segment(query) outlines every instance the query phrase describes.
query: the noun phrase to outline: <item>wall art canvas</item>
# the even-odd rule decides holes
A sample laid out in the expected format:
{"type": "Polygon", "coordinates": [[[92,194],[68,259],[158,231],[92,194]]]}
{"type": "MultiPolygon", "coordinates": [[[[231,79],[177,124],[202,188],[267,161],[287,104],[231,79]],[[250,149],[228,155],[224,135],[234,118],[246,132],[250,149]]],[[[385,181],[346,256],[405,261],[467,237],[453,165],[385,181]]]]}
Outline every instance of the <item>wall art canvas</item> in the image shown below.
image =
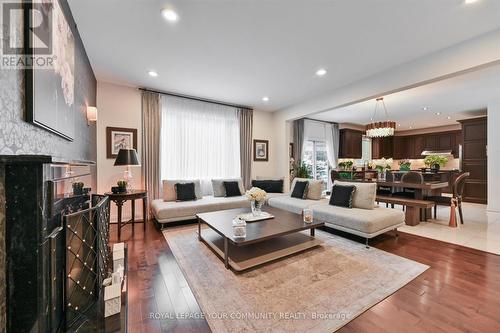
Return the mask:
{"type": "Polygon", "coordinates": [[[130,128],[106,127],[107,136],[107,158],[116,158],[118,153],[120,149],[133,149],[137,150],[137,129],[130,128]]]}
{"type": "Polygon", "coordinates": [[[269,159],[269,141],[267,140],[254,140],[253,143],[254,157],[254,161],[268,161],[269,159]]]}
{"type": "Polygon", "coordinates": [[[45,129],[72,141],[74,139],[75,123],[75,42],[72,30],[66,18],[58,0],[35,2],[29,3],[25,8],[25,36],[29,36],[31,43],[26,46],[25,53],[33,56],[33,65],[25,68],[26,80],[26,120],[45,129]],[[36,23],[41,17],[41,22],[36,23]]]}

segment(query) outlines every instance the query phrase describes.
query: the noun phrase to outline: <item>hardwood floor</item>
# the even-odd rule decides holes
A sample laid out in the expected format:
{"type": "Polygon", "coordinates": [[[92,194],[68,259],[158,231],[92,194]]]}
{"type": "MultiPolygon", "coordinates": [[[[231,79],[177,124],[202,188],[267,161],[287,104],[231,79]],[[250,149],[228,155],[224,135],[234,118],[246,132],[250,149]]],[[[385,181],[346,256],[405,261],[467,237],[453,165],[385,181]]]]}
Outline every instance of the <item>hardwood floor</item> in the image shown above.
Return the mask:
{"type": "MultiPolygon", "coordinates": [[[[403,332],[407,333],[414,332],[500,332],[500,256],[476,250],[408,234],[400,233],[400,237],[396,238],[389,234],[380,236],[373,240],[371,245],[382,250],[429,265],[432,267],[402,288],[343,327],[337,332],[403,332]]],[[[133,238],[129,227],[122,229],[122,240],[128,244],[129,260],[129,332],[210,332],[208,325],[201,315],[200,309],[168,245],[160,231],[150,222],[145,233],[137,227],[133,238]],[[189,318],[174,318],[176,314],[189,314],[189,318]],[[171,314],[173,318],[157,318],[166,314],[171,314]]],[[[111,226],[111,242],[116,241],[116,226],[111,226]]]]}

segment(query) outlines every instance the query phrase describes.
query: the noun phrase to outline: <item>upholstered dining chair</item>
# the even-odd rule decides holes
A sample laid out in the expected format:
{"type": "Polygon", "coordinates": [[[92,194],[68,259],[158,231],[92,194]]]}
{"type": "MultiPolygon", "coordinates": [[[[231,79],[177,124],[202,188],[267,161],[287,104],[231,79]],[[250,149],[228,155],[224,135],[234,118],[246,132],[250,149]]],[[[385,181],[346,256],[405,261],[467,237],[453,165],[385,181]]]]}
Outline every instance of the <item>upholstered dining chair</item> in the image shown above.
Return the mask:
{"type": "MultiPolygon", "coordinates": [[[[381,195],[388,196],[392,195],[393,190],[392,187],[379,186],[377,190],[377,195],[381,195]]],[[[391,171],[387,170],[386,171],[386,175],[385,173],[387,183],[388,182],[392,182],[394,179],[394,175],[391,171]]]]}
{"type": "Polygon", "coordinates": [[[452,187],[453,191],[453,197],[445,196],[429,196],[424,199],[435,202],[436,204],[434,207],[434,218],[437,218],[437,205],[447,206],[451,206],[452,199],[455,199],[459,212],[460,219],[462,225],[464,222],[462,208],[462,198],[466,180],[470,175],[469,171],[461,174],[457,177],[453,183],[452,187]]]}
{"type": "MultiPolygon", "coordinates": [[[[424,178],[422,174],[420,172],[410,171],[406,173],[401,177],[401,182],[406,183],[418,184],[422,184],[424,182],[424,178]]],[[[403,191],[397,192],[394,193],[393,196],[409,198],[415,199],[415,192],[413,189],[403,188],[403,191]]]]}
{"type": "Polygon", "coordinates": [[[331,170],[331,175],[330,173],[331,177],[332,183],[336,180],[340,180],[341,178],[340,174],[339,172],[335,170],[331,170]]]}

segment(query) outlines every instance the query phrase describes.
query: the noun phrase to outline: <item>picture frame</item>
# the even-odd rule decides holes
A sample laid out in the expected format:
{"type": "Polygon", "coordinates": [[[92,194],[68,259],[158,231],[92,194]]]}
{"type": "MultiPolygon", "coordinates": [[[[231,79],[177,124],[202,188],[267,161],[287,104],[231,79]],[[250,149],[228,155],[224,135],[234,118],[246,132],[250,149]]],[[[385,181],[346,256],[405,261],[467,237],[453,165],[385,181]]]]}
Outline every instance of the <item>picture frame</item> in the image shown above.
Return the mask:
{"type": "Polygon", "coordinates": [[[253,142],[253,152],[254,152],[253,156],[253,160],[256,161],[260,161],[267,162],[269,159],[269,140],[262,140],[254,139],[253,142]]]}
{"type": "Polygon", "coordinates": [[[289,143],[289,158],[294,158],[294,145],[293,143],[289,143]]]}
{"type": "Polygon", "coordinates": [[[45,57],[53,60],[53,68],[47,67],[28,66],[24,69],[25,83],[25,121],[60,136],[69,141],[73,141],[75,136],[76,103],[77,99],[75,95],[75,62],[76,46],[74,32],[74,24],[68,17],[59,0],[54,0],[53,2],[44,4],[26,1],[23,5],[25,23],[23,27],[25,36],[44,36],[43,47],[32,45],[28,42],[35,37],[25,37],[23,52],[30,58],[45,57]],[[43,22],[35,33],[28,23],[35,19],[33,16],[35,12],[40,13],[43,22]],[[52,22],[57,18],[58,22],[52,22]]]}
{"type": "Polygon", "coordinates": [[[132,128],[110,127],[106,127],[106,134],[107,158],[110,159],[116,158],[118,153],[119,149],[135,149],[137,152],[137,129],[132,128]]]}

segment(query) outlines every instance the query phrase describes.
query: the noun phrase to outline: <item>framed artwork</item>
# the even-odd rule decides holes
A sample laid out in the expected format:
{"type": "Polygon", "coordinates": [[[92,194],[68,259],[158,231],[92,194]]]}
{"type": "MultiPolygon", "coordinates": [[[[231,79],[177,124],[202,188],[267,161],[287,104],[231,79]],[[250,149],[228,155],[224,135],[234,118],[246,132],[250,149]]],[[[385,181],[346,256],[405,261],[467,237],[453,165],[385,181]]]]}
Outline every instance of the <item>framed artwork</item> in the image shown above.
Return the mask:
{"type": "Polygon", "coordinates": [[[253,140],[254,161],[268,161],[269,159],[269,141],[267,140],[253,140]]]}
{"type": "Polygon", "coordinates": [[[71,28],[58,0],[49,2],[27,2],[24,8],[25,22],[34,22],[41,19],[43,23],[33,30],[28,23],[24,23],[24,34],[32,39],[38,38],[41,42],[32,44],[26,43],[23,52],[32,59],[44,58],[53,60],[42,64],[38,61],[31,66],[25,68],[25,87],[26,121],[73,142],[75,134],[75,39],[71,28]],[[35,13],[40,13],[41,17],[35,17],[35,13]]]}
{"type": "Polygon", "coordinates": [[[137,150],[137,129],[130,128],[108,127],[106,129],[107,158],[109,159],[116,158],[119,150],[122,149],[133,149],[137,150]]]}
{"type": "Polygon", "coordinates": [[[293,158],[294,156],[294,145],[293,143],[289,143],[289,158],[293,158]]]}

